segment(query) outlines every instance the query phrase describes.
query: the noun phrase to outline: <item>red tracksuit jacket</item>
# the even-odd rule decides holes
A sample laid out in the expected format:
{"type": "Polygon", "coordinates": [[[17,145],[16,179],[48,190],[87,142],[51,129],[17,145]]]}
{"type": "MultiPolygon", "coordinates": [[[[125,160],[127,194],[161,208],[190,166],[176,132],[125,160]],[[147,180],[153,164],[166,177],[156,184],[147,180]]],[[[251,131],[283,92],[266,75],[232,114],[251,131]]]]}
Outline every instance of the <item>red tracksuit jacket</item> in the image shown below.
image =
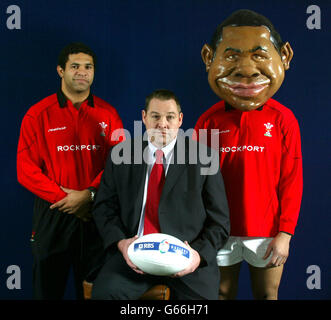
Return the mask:
{"type": "Polygon", "coordinates": [[[98,188],[103,170],[110,147],[118,143],[124,139],[124,135],[122,122],[116,110],[105,101],[91,94],[82,104],[78,111],[69,100],[68,101],[60,90],[59,92],[44,99],[30,108],[24,117],[22,122],[18,146],[17,159],[17,176],[20,183],[37,196],[52,203],[59,201],[67,195],[59,186],[77,190],[81,190],[91,187],[98,188]]]}
{"type": "Polygon", "coordinates": [[[222,101],[214,105],[200,117],[195,127],[197,134],[196,138],[206,139],[211,146],[211,138],[217,136],[218,147],[220,152],[220,166],[224,181],[230,209],[231,235],[236,236],[263,237],[274,237],[280,230],[294,235],[300,208],[302,193],[302,163],[300,133],[298,123],[292,112],[287,108],[273,99],[269,99],[264,106],[254,111],[244,112],[232,108],[222,101]],[[198,132],[199,129],[208,129],[204,132],[198,132]],[[218,129],[213,133],[210,129],[218,129]]]}

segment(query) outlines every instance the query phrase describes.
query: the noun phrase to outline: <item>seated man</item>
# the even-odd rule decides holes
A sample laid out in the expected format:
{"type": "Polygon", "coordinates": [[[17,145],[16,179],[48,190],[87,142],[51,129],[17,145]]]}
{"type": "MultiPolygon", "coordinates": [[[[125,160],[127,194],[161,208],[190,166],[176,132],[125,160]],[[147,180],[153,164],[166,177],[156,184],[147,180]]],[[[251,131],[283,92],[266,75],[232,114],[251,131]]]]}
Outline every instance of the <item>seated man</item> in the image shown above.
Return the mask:
{"type": "Polygon", "coordinates": [[[148,141],[129,140],[113,149],[108,159],[94,207],[93,214],[107,251],[107,260],[93,285],[92,299],[137,299],[147,290],[156,284],[163,283],[171,288],[172,299],[218,299],[219,272],[216,261],[216,254],[226,241],[229,234],[229,216],[223,181],[219,168],[217,152],[213,152],[207,163],[192,155],[212,153],[210,149],[178,134],[183,118],[178,98],[169,90],[157,90],[146,98],[145,110],[142,111],[142,118],[147,130],[148,141]],[[148,275],[142,271],[129,260],[127,251],[130,244],[139,236],[156,232],[160,232],[174,236],[187,243],[193,258],[189,266],[182,271],[170,277],[163,277],[148,275]],[[115,151],[120,148],[131,151],[131,159],[125,159],[125,163],[115,164],[113,160],[115,151]],[[147,156],[137,164],[138,152],[142,153],[147,156]]]}

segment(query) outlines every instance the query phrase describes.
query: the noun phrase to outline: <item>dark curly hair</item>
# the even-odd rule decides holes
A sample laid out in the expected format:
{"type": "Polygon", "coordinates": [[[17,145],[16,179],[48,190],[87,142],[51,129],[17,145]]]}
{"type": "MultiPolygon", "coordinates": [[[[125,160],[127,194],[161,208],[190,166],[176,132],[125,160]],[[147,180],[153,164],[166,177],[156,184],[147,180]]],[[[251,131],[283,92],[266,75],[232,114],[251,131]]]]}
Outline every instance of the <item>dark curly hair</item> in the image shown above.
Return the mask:
{"type": "Polygon", "coordinates": [[[84,53],[91,56],[93,59],[94,68],[96,68],[96,56],[94,52],[86,45],[84,43],[78,42],[73,42],[64,47],[61,51],[58,57],[58,65],[63,69],[65,69],[65,66],[69,58],[69,55],[72,54],[84,53]]]}
{"type": "Polygon", "coordinates": [[[212,37],[210,45],[215,54],[218,45],[222,40],[222,32],[224,27],[229,26],[264,26],[268,28],[270,32],[270,39],[274,45],[279,54],[282,46],[284,44],[279,34],[274,27],[270,20],[264,16],[253,11],[245,9],[241,9],[232,13],[229,17],[224,20],[216,29],[212,37]]]}

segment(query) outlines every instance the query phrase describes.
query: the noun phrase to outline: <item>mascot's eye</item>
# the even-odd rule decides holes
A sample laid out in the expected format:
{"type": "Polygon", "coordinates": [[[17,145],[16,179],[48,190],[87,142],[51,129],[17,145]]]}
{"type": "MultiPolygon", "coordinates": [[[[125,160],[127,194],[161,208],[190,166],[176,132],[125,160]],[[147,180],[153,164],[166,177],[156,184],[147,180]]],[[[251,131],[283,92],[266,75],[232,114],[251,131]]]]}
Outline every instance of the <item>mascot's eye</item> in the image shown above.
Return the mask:
{"type": "Polygon", "coordinates": [[[268,58],[266,58],[266,57],[260,54],[254,54],[253,57],[255,60],[262,61],[268,58]]]}
{"type": "Polygon", "coordinates": [[[235,61],[238,57],[238,55],[236,54],[232,54],[230,55],[225,58],[229,61],[235,61]]]}

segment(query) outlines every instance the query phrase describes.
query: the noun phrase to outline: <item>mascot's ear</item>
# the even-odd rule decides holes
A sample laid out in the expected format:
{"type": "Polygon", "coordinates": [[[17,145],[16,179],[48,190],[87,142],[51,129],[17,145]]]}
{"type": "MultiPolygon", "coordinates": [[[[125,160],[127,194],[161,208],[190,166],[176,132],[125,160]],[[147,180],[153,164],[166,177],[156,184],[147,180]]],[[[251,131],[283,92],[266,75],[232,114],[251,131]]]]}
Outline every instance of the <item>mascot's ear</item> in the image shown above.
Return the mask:
{"type": "Polygon", "coordinates": [[[206,66],[206,72],[209,72],[210,66],[212,62],[214,53],[211,47],[207,44],[205,44],[202,49],[201,52],[202,59],[204,62],[206,66]]]}
{"type": "Polygon", "coordinates": [[[282,46],[281,51],[281,57],[283,65],[285,70],[288,70],[290,66],[290,61],[292,60],[293,56],[293,51],[288,41],[282,46]]]}

